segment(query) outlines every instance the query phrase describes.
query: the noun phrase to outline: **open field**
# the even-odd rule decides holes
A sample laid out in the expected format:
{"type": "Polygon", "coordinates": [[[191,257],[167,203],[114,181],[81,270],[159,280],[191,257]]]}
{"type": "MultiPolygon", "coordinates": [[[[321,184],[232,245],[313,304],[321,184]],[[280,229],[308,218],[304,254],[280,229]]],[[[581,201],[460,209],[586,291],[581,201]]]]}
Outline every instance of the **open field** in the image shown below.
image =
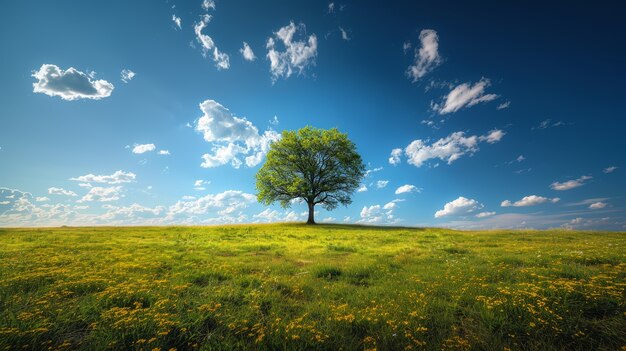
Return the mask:
{"type": "Polygon", "coordinates": [[[441,229],[391,228],[330,225],[307,226],[292,224],[201,227],[130,227],[18,229],[0,229],[0,349],[102,350],[107,349],[166,350],[207,349],[325,349],[332,350],[391,349],[576,350],[618,350],[626,347],[626,233],[555,231],[507,231],[463,232],[441,229]]]}

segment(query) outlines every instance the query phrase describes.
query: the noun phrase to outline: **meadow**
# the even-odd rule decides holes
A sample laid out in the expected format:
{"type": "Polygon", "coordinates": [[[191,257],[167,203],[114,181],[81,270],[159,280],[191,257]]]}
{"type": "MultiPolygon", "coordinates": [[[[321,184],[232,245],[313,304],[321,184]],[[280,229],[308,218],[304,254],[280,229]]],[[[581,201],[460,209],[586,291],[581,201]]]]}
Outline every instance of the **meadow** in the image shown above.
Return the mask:
{"type": "Polygon", "coordinates": [[[119,227],[0,229],[0,350],[234,350],[239,349],[314,350],[626,350],[626,233],[565,231],[456,231],[444,229],[331,225],[270,224],[197,227],[119,227]]]}

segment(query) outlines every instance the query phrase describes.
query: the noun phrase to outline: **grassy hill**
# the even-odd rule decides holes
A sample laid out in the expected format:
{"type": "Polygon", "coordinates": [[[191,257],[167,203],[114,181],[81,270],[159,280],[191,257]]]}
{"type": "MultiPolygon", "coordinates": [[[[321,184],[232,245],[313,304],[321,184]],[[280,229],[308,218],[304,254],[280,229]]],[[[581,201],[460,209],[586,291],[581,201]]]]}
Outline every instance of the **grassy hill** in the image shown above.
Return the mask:
{"type": "Polygon", "coordinates": [[[0,349],[89,350],[118,349],[168,350],[238,349],[417,350],[421,349],[548,350],[623,350],[626,345],[626,233],[559,231],[503,231],[463,232],[441,229],[395,228],[330,225],[277,224],[203,227],[129,227],[0,229],[0,349]]]}

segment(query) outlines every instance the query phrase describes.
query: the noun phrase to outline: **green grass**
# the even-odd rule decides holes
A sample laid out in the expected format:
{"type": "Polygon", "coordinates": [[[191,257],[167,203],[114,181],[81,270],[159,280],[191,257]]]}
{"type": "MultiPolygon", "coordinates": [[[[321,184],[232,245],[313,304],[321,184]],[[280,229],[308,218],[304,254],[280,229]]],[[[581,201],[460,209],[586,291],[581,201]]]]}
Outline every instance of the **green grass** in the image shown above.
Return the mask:
{"type": "Polygon", "coordinates": [[[359,226],[278,224],[201,227],[129,227],[0,229],[0,350],[102,350],[109,349],[150,350],[315,349],[334,350],[471,349],[478,350],[618,350],[626,347],[626,233],[558,231],[502,231],[464,232],[441,229],[363,227],[359,226]]]}

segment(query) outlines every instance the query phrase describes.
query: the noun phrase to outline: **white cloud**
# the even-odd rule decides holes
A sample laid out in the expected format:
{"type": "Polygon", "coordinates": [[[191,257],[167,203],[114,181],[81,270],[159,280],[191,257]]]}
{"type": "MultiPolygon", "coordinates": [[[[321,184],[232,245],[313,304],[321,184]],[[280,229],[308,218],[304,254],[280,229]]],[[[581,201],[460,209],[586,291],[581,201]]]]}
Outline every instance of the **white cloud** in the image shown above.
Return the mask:
{"type": "Polygon", "coordinates": [[[618,167],[614,166],[612,166],[605,168],[602,172],[606,174],[614,172],[618,167]]]}
{"type": "Polygon", "coordinates": [[[221,193],[215,194],[208,194],[195,200],[189,201],[179,201],[175,204],[169,207],[167,218],[172,219],[182,216],[197,216],[204,215],[210,212],[216,212],[220,217],[214,219],[211,221],[220,221],[225,222],[234,221],[238,222],[243,217],[236,215],[236,211],[244,209],[250,204],[256,202],[256,195],[245,193],[241,191],[228,190],[221,193]]]}
{"type": "Polygon", "coordinates": [[[517,162],[521,162],[526,159],[525,158],[523,155],[522,155],[521,155],[517,157],[516,160],[517,162]]]}
{"type": "Polygon", "coordinates": [[[155,150],[156,148],[157,147],[153,144],[152,143],[148,144],[135,144],[132,150],[133,153],[138,154],[142,154],[146,152],[150,152],[155,150]]]}
{"type": "Polygon", "coordinates": [[[506,132],[503,131],[498,129],[494,129],[488,132],[490,133],[484,136],[480,136],[479,139],[481,141],[485,141],[488,143],[492,144],[500,141],[506,133],[506,132]]]}
{"type": "Polygon", "coordinates": [[[395,166],[401,162],[402,149],[400,148],[396,148],[392,150],[390,156],[388,160],[389,163],[395,166]]]}
{"type": "MultiPolygon", "coordinates": [[[[220,51],[216,45],[211,37],[207,35],[202,33],[202,32],[207,26],[211,19],[211,15],[206,14],[202,17],[201,21],[194,24],[194,30],[197,40],[200,44],[202,48],[202,53],[203,57],[206,57],[208,53],[212,53],[212,59],[219,70],[224,69],[228,69],[230,66],[229,59],[228,55],[220,51]]],[[[214,2],[212,7],[211,5],[206,8],[214,8],[214,2]]]]}
{"type": "MultiPolygon", "coordinates": [[[[489,134],[482,136],[465,136],[465,132],[456,132],[429,145],[427,140],[415,140],[408,145],[404,150],[407,157],[407,162],[417,167],[421,167],[426,161],[437,158],[450,164],[466,154],[472,155],[479,150],[478,146],[479,142],[495,143],[501,140],[506,133],[496,129],[489,132],[489,134]]],[[[392,156],[388,161],[392,162],[400,163],[400,153],[395,148],[392,152],[392,156]]]]}
{"type": "Polygon", "coordinates": [[[607,206],[607,203],[601,202],[596,202],[589,205],[589,209],[601,209],[607,206]]]}
{"type": "Polygon", "coordinates": [[[364,206],[361,211],[360,214],[361,219],[357,221],[360,223],[368,223],[395,222],[395,218],[393,214],[394,209],[395,205],[390,208],[385,208],[378,205],[374,205],[370,206],[364,206]]]}
{"type": "Polygon", "coordinates": [[[590,176],[583,176],[579,178],[574,180],[570,180],[562,183],[560,182],[553,182],[550,186],[553,190],[564,191],[564,190],[568,190],[582,186],[588,180],[592,179],[592,177],[590,176]]]}
{"type": "Polygon", "coordinates": [[[214,0],[203,0],[202,4],[202,8],[207,11],[210,9],[211,9],[215,10],[216,6],[214,0]]]}
{"type": "Polygon", "coordinates": [[[75,192],[61,188],[54,187],[50,187],[48,190],[48,194],[57,195],[73,196],[74,197],[78,195],[75,192]]]}
{"type": "Polygon", "coordinates": [[[278,41],[282,42],[285,48],[284,51],[277,51],[274,38],[268,38],[266,46],[268,50],[267,57],[270,61],[270,70],[273,82],[282,77],[286,79],[290,77],[295,70],[298,74],[302,74],[308,66],[315,65],[315,59],[317,55],[317,38],[315,34],[310,35],[306,41],[294,41],[294,36],[299,29],[305,33],[305,27],[303,23],[296,27],[294,23],[290,21],[290,24],[279,29],[274,35],[278,41]]]}
{"type": "Polygon", "coordinates": [[[165,213],[166,208],[163,206],[158,206],[151,208],[135,203],[129,206],[123,206],[103,205],[108,211],[100,217],[101,220],[110,221],[120,221],[124,220],[126,222],[139,219],[155,218],[165,213]]]}
{"type": "MultiPolygon", "coordinates": [[[[407,75],[415,82],[431,71],[441,63],[442,61],[438,51],[438,36],[436,31],[431,29],[425,29],[420,32],[420,39],[421,45],[419,50],[415,50],[414,62],[407,70],[407,75]]],[[[405,43],[403,47],[405,51],[410,47],[405,43]]]]}
{"type": "Polygon", "coordinates": [[[194,182],[194,190],[197,190],[202,191],[206,189],[204,185],[208,185],[212,182],[199,179],[194,182]]]}
{"type": "Polygon", "coordinates": [[[496,109],[499,110],[505,109],[509,107],[511,103],[510,101],[506,101],[498,105],[496,109]]]}
{"type": "Polygon", "coordinates": [[[387,180],[380,180],[376,182],[376,187],[379,189],[385,188],[388,185],[389,181],[387,180]]]}
{"type": "Polygon", "coordinates": [[[372,174],[376,172],[382,171],[384,169],[381,165],[381,167],[377,167],[372,169],[367,169],[365,173],[364,177],[367,177],[372,174]]]}
{"type": "Polygon", "coordinates": [[[50,200],[49,198],[44,196],[45,197],[36,197],[35,200],[37,202],[45,202],[50,200]]]}
{"type": "Polygon", "coordinates": [[[182,29],[182,22],[181,18],[176,16],[177,15],[172,15],[172,20],[178,28],[178,29],[182,29]]]}
{"type": "Polygon", "coordinates": [[[249,61],[253,61],[257,58],[256,57],[253,51],[249,45],[245,42],[243,42],[243,46],[240,50],[240,52],[243,56],[245,60],[249,61]]]}
{"type": "Polygon", "coordinates": [[[560,126],[565,125],[565,123],[561,121],[560,121],[553,123],[551,119],[547,119],[543,121],[536,127],[531,128],[531,130],[541,130],[546,129],[552,127],[556,127],[560,126]]]}
{"type": "Polygon", "coordinates": [[[368,191],[368,189],[366,185],[364,184],[362,184],[361,187],[360,186],[357,190],[357,192],[361,193],[359,192],[364,192],[368,191]]]}
{"type": "Polygon", "coordinates": [[[279,117],[275,116],[269,121],[269,124],[274,125],[278,125],[280,123],[278,118],[279,117]]]}
{"type": "Polygon", "coordinates": [[[335,3],[334,2],[330,2],[328,5],[328,13],[334,13],[335,5],[335,3]]]}
{"type": "Polygon", "coordinates": [[[504,207],[511,207],[509,206],[520,207],[533,206],[549,202],[554,203],[560,201],[560,198],[548,198],[540,196],[533,195],[523,197],[521,200],[514,202],[507,200],[502,201],[501,206],[504,207]]]}
{"type": "Polygon", "coordinates": [[[490,217],[496,214],[496,212],[481,212],[476,215],[477,218],[483,218],[490,217]]]}
{"type": "Polygon", "coordinates": [[[91,185],[86,183],[94,183],[117,184],[134,182],[136,178],[135,174],[131,172],[126,172],[119,170],[110,175],[99,175],[89,174],[77,177],[71,178],[69,180],[84,182],[78,185],[80,186],[91,187],[91,185]]]}
{"type": "Polygon", "coordinates": [[[271,130],[267,130],[261,135],[256,127],[247,119],[235,116],[226,108],[214,100],[206,100],[199,105],[204,114],[197,120],[196,130],[202,133],[204,138],[207,142],[213,143],[212,154],[201,155],[204,161],[200,166],[206,168],[217,167],[229,163],[235,168],[239,168],[243,162],[239,156],[243,156],[247,167],[253,167],[258,165],[269,150],[271,143],[280,139],[280,134],[271,130]]]}
{"type": "Polygon", "coordinates": [[[421,189],[413,185],[407,184],[399,187],[395,190],[395,194],[399,194],[416,192],[420,192],[422,190],[421,189]]]}
{"type": "Polygon", "coordinates": [[[350,40],[350,36],[349,38],[347,31],[345,30],[341,27],[339,27],[341,34],[342,39],[348,41],[350,40]]]}
{"type": "Polygon", "coordinates": [[[490,84],[490,79],[482,78],[478,82],[473,84],[469,83],[463,83],[453,88],[450,92],[444,99],[443,103],[431,103],[432,109],[441,115],[456,112],[461,109],[466,107],[470,107],[482,102],[487,102],[495,99],[499,96],[495,94],[485,94],[485,90],[490,84]]]}
{"type": "Polygon", "coordinates": [[[169,155],[171,154],[169,150],[159,150],[158,153],[160,155],[169,155]]]}
{"type": "Polygon", "coordinates": [[[128,69],[123,69],[121,72],[121,80],[125,83],[127,83],[133,79],[136,75],[136,73],[128,69]]]}
{"type": "Polygon", "coordinates": [[[121,195],[122,190],[122,186],[113,186],[111,187],[92,187],[87,194],[77,201],[78,203],[95,201],[102,202],[107,202],[119,200],[123,195],[121,195]]]}
{"type": "Polygon", "coordinates": [[[81,99],[91,99],[98,100],[110,96],[114,88],[114,85],[104,80],[93,80],[91,76],[79,71],[72,67],[64,71],[56,65],[50,64],[43,64],[38,72],[33,72],[32,76],[38,80],[33,86],[33,92],[38,93],[43,93],[49,96],[59,96],[61,99],[71,101],[81,99]]]}
{"type": "Polygon", "coordinates": [[[444,216],[455,215],[460,215],[467,214],[479,209],[483,208],[484,206],[474,199],[469,199],[461,196],[454,200],[445,204],[443,209],[436,212],[434,216],[435,218],[439,218],[444,216]]]}

